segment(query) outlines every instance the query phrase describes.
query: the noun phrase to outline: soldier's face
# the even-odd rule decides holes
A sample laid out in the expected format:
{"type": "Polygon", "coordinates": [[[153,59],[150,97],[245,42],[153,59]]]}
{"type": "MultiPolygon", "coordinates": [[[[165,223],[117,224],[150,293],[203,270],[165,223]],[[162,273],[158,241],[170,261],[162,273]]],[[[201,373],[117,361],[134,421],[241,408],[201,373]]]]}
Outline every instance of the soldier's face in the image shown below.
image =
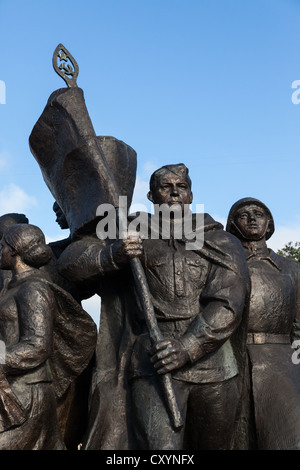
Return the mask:
{"type": "Polygon", "coordinates": [[[254,205],[247,205],[237,211],[235,218],[235,223],[241,233],[245,239],[250,240],[260,240],[266,235],[269,224],[269,219],[267,215],[264,210],[260,206],[254,205]]]}
{"type": "Polygon", "coordinates": [[[191,189],[189,184],[186,180],[185,176],[177,175],[171,172],[170,173],[166,173],[162,176],[161,176],[157,182],[155,190],[152,194],[153,203],[158,205],[165,204],[176,207],[177,206],[180,210],[184,211],[184,205],[189,205],[192,201],[192,194],[191,189]]]}

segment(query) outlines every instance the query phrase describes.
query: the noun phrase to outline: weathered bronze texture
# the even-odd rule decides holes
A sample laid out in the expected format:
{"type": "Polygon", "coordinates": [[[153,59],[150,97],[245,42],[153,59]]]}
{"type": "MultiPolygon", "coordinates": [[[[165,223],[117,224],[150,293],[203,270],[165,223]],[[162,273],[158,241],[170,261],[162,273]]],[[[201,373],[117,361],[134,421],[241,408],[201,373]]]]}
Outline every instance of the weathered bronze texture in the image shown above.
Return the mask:
{"type": "MultiPolygon", "coordinates": [[[[152,303],[151,294],[146,276],[143,268],[138,258],[134,257],[130,262],[136,286],[138,286],[137,292],[140,298],[141,305],[143,305],[145,321],[147,325],[149,335],[153,344],[164,339],[159,328],[152,303]]],[[[169,411],[173,427],[175,431],[183,427],[184,423],[181,415],[173,387],[171,376],[167,373],[162,375],[161,379],[167,406],[169,411]]]]}

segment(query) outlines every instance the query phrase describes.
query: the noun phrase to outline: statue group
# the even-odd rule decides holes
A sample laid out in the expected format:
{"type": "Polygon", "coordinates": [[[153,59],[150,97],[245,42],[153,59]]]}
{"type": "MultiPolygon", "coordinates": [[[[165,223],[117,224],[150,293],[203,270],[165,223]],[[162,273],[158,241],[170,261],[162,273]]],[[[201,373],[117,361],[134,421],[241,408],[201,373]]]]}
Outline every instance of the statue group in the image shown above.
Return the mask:
{"type": "Polygon", "coordinates": [[[191,177],[185,163],[164,165],[151,175],[148,197],[154,208],[153,213],[126,214],[126,223],[131,229],[124,233],[124,220],[121,216],[120,197],[125,197],[130,208],[135,182],[137,156],[133,148],[115,138],[96,135],[87,111],[82,90],[75,85],[79,67],[66,49],[60,44],[54,53],[63,63],[58,70],[60,74],[68,72],[67,87],[55,91],[50,97],[29,138],[30,147],[55,202],[53,208],[61,228],[69,231],[69,236],[56,243],[46,244],[44,234],[22,214],[4,214],[0,219],[0,339],[4,349],[0,369],[0,449],[13,450],[37,449],[42,450],[225,450],[244,449],[275,450],[300,449],[300,365],[292,359],[294,341],[300,339],[299,264],[276,254],[266,244],[276,228],[269,207],[258,199],[246,197],[234,203],[229,212],[226,229],[208,214],[192,214],[190,208],[193,198],[191,177]],[[97,294],[102,299],[99,330],[81,304],[83,300],[97,294]],[[165,227],[166,213],[168,226],[167,237],[165,227]]]}

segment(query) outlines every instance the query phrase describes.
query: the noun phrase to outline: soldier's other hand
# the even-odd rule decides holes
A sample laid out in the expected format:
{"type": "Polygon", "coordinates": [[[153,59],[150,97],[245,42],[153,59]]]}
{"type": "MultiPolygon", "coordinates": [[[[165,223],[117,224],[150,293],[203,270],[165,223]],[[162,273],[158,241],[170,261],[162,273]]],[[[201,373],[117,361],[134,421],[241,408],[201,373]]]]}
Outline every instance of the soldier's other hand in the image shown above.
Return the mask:
{"type": "Polygon", "coordinates": [[[113,257],[115,262],[120,265],[128,262],[130,259],[141,256],[143,252],[143,248],[142,239],[136,234],[129,234],[127,238],[121,239],[115,242],[113,246],[113,257]]]}
{"type": "Polygon", "coordinates": [[[186,364],[189,360],[189,356],[186,350],[182,344],[179,340],[171,339],[168,339],[157,342],[150,351],[151,357],[151,361],[158,374],[164,374],[181,367],[186,364]]]}

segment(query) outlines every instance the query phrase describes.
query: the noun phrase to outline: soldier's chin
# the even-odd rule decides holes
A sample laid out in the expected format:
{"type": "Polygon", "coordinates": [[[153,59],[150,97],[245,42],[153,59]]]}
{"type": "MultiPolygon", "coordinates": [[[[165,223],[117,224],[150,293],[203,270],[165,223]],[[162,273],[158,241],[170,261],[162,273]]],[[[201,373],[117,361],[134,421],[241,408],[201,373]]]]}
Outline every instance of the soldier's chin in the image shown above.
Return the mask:
{"type": "Polygon", "coordinates": [[[264,236],[265,234],[259,231],[255,230],[247,232],[247,233],[245,238],[251,240],[256,241],[261,240],[264,236]]]}

